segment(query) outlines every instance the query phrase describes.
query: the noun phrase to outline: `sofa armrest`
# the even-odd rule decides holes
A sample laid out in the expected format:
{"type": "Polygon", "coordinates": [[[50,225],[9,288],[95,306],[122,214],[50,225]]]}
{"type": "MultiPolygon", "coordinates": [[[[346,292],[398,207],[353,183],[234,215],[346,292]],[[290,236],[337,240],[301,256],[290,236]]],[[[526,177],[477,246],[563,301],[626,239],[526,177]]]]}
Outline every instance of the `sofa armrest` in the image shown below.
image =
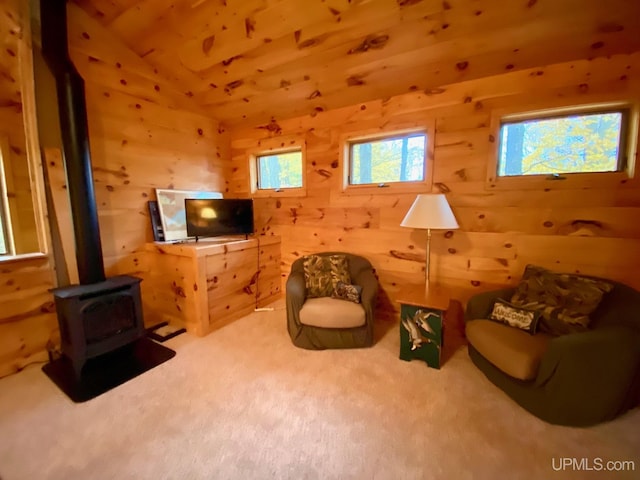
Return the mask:
{"type": "Polygon", "coordinates": [[[599,410],[603,418],[613,418],[627,402],[636,376],[640,367],[640,335],[632,329],[620,326],[611,326],[580,333],[559,336],[550,341],[548,349],[543,356],[535,383],[555,398],[561,398],[564,405],[573,405],[575,415],[579,417],[581,409],[591,412],[599,410]]]}
{"type": "Polygon", "coordinates": [[[501,298],[508,301],[515,291],[514,287],[484,292],[475,295],[469,299],[465,313],[465,323],[468,321],[478,319],[487,319],[491,313],[494,302],[499,298],[501,298]]]}

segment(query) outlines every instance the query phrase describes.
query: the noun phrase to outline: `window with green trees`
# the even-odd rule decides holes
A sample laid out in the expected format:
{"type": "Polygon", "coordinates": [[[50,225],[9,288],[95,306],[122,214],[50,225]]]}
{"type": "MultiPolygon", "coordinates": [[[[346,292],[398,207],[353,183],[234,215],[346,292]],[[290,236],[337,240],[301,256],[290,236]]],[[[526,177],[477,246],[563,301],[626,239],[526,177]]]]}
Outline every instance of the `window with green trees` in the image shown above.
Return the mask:
{"type": "Polygon", "coordinates": [[[355,141],[349,142],[349,185],[384,184],[398,182],[406,182],[423,181],[425,177],[425,157],[427,136],[424,132],[401,135],[397,135],[371,140],[355,141]]]}
{"type": "Polygon", "coordinates": [[[498,166],[498,176],[546,175],[559,175],[575,173],[602,172],[612,172],[625,170],[626,134],[629,111],[624,109],[597,112],[575,113],[543,118],[529,118],[525,120],[507,121],[501,123],[498,166]]]}
{"type": "Polygon", "coordinates": [[[257,186],[259,190],[278,190],[292,188],[299,188],[303,186],[303,171],[302,150],[294,150],[296,151],[281,152],[273,154],[261,155],[256,155],[257,171],[257,186]]]}

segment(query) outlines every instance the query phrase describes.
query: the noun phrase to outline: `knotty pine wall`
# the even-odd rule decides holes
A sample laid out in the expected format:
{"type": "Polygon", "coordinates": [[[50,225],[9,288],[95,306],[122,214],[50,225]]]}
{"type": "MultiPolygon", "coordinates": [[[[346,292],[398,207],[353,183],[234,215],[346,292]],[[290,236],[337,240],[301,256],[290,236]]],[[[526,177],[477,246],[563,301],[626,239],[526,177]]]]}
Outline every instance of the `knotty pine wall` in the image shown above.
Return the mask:
{"type": "MultiPolygon", "coordinates": [[[[148,266],[145,261],[144,244],[153,240],[146,202],[155,198],[155,188],[166,188],[204,190],[226,190],[225,171],[229,156],[227,135],[217,122],[198,112],[198,107],[187,97],[159,78],[153,69],[71,2],[68,6],[69,22],[69,40],[72,59],[85,81],[93,170],[106,275],[131,274],[144,277],[148,266]]],[[[46,290],[52,286],[52,268],[48,262],[32,263],[21,261],[0,266],[0,302],[3,298],[0,325],[0,376],[16,371],[32,360],[46,360],[45,345],[50,339],[57,343],[57,327],[51,295],[46,290]],[[43,279],[35,283],[28,280],[27,271],[36,271],[43,279]],[[29,281],[30,289],[17,293],[29,281]]],[[[56,111],[44,111],[40,120],[44,150],[59,148],[59,139],[51,133],[57,129],[47,123],[56,121],[56,111]]],[[[54,154],[47,165],[54,196],[64,197],[63,166],[54,154]]],[[[74,242],[68,227],[62,231],[62,243],[74,242]]],[[[60,219],[69,215],[68,206],[55,212],[60,219]]],[[[142,282],[143,304],[147,294],[142,282]]],[[[48,101],[46,105],[55,107],[55,102],[48,101]]],[[[147,324],[153,319],[145,318],[147,324]]],[[[65,259],[56,259],[59,264],[65,259]]]]}
{"type": "Polygon", "coordinates": [[[458,231],[434,232],[432,242],[432,278],[450,287],[455,298],[464,302],[474,293],[516,283],[527,263],[533,263],[561,271],[572,271],[609,277],[640,288],[640,189],[637,182],[566,190],[561,182],[549,182],[548,188],[533,190],[491,190],[486,181],[493,134],[490,130],[491,115],[500,109],[514,107],[533,108],[545,102],[578,104],[640,97],[640,53],[553,65],[403,95],[293,119],[232,131],[232,190],[236,195],[249,196],[248,151],[256,151],[266,139],[279,138],[285,143],[293,139],[306,141],[307,197],[255,199],[258,231],[282,236],[283,282],[293,261],[302,255],[323,250],[339,250],[361,254],[371,260],[381,281],[380,313],[395,315],[397,294],[406,284],[423,284],[424,274],[426,233],[398,226],[414,200],[415,193],[394,194],[384,191],[376,195],[344,195],[341,191],[343,166],[340,155],[342,135],[420,127],[435,119],[436,130],[433,172],[434,192],[445,192],[461,227],[458,231]]]}

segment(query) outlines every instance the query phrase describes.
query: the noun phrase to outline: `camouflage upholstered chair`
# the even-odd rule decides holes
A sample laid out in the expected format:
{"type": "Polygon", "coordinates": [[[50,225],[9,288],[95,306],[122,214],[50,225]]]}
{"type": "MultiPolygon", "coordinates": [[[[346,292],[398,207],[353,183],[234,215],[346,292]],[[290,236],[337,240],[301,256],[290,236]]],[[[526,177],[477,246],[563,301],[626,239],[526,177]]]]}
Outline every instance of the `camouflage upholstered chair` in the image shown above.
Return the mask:
{"type": "Polygon", "coordinates": [[[465,316],[466,330],[470,358],[487,378],[528,411],[548,422],[561,425],[586,426],[612,419],[638,404],[640,399],[640,292],[618,282],[590,277],[549,272],[538,267],[528,266],[519,287],[481,293],[469,299],[465,316]],[[504,323],[495,314],[511,310],[504,323]],[[539,321],[539,329],[530,321],[539,321]],[[598,300],[594,305],[589,305],[594,298],[598,300]]]}
{"type": "Polygon", "coordinates": [[[372,266],[368,260],[358,255],[338,252],[323,252],[298,258],[293,264],[286,285],[287,325],[289,334],[294,344],[299,347],[313,350],[368,347],[373,344],[373,332],[374,314],[378,285],[372,266]]]}

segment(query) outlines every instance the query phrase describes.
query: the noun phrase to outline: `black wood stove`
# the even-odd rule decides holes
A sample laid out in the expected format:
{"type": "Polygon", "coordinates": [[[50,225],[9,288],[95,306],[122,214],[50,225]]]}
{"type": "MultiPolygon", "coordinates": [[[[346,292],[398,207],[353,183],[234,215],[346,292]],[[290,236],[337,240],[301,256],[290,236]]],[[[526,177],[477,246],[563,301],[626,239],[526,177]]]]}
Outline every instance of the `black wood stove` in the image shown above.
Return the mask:
{"type": "Polygon", "coordinates": [[[62,353],[71,361],[76,377],[80,379],[83,366],[88,359],[99,356],[134,342],[145,335],[140,293],[140,279],[128,275],[105,278],[99,226],[93,183],[83,79],[76,70],[68,54],[66,0],[41,0],[42,51],[44,57],[56,80],[60,122],[68,189],[73,218],[76,255],[80,284],[53,289],[61,336],[62,353]]]}

